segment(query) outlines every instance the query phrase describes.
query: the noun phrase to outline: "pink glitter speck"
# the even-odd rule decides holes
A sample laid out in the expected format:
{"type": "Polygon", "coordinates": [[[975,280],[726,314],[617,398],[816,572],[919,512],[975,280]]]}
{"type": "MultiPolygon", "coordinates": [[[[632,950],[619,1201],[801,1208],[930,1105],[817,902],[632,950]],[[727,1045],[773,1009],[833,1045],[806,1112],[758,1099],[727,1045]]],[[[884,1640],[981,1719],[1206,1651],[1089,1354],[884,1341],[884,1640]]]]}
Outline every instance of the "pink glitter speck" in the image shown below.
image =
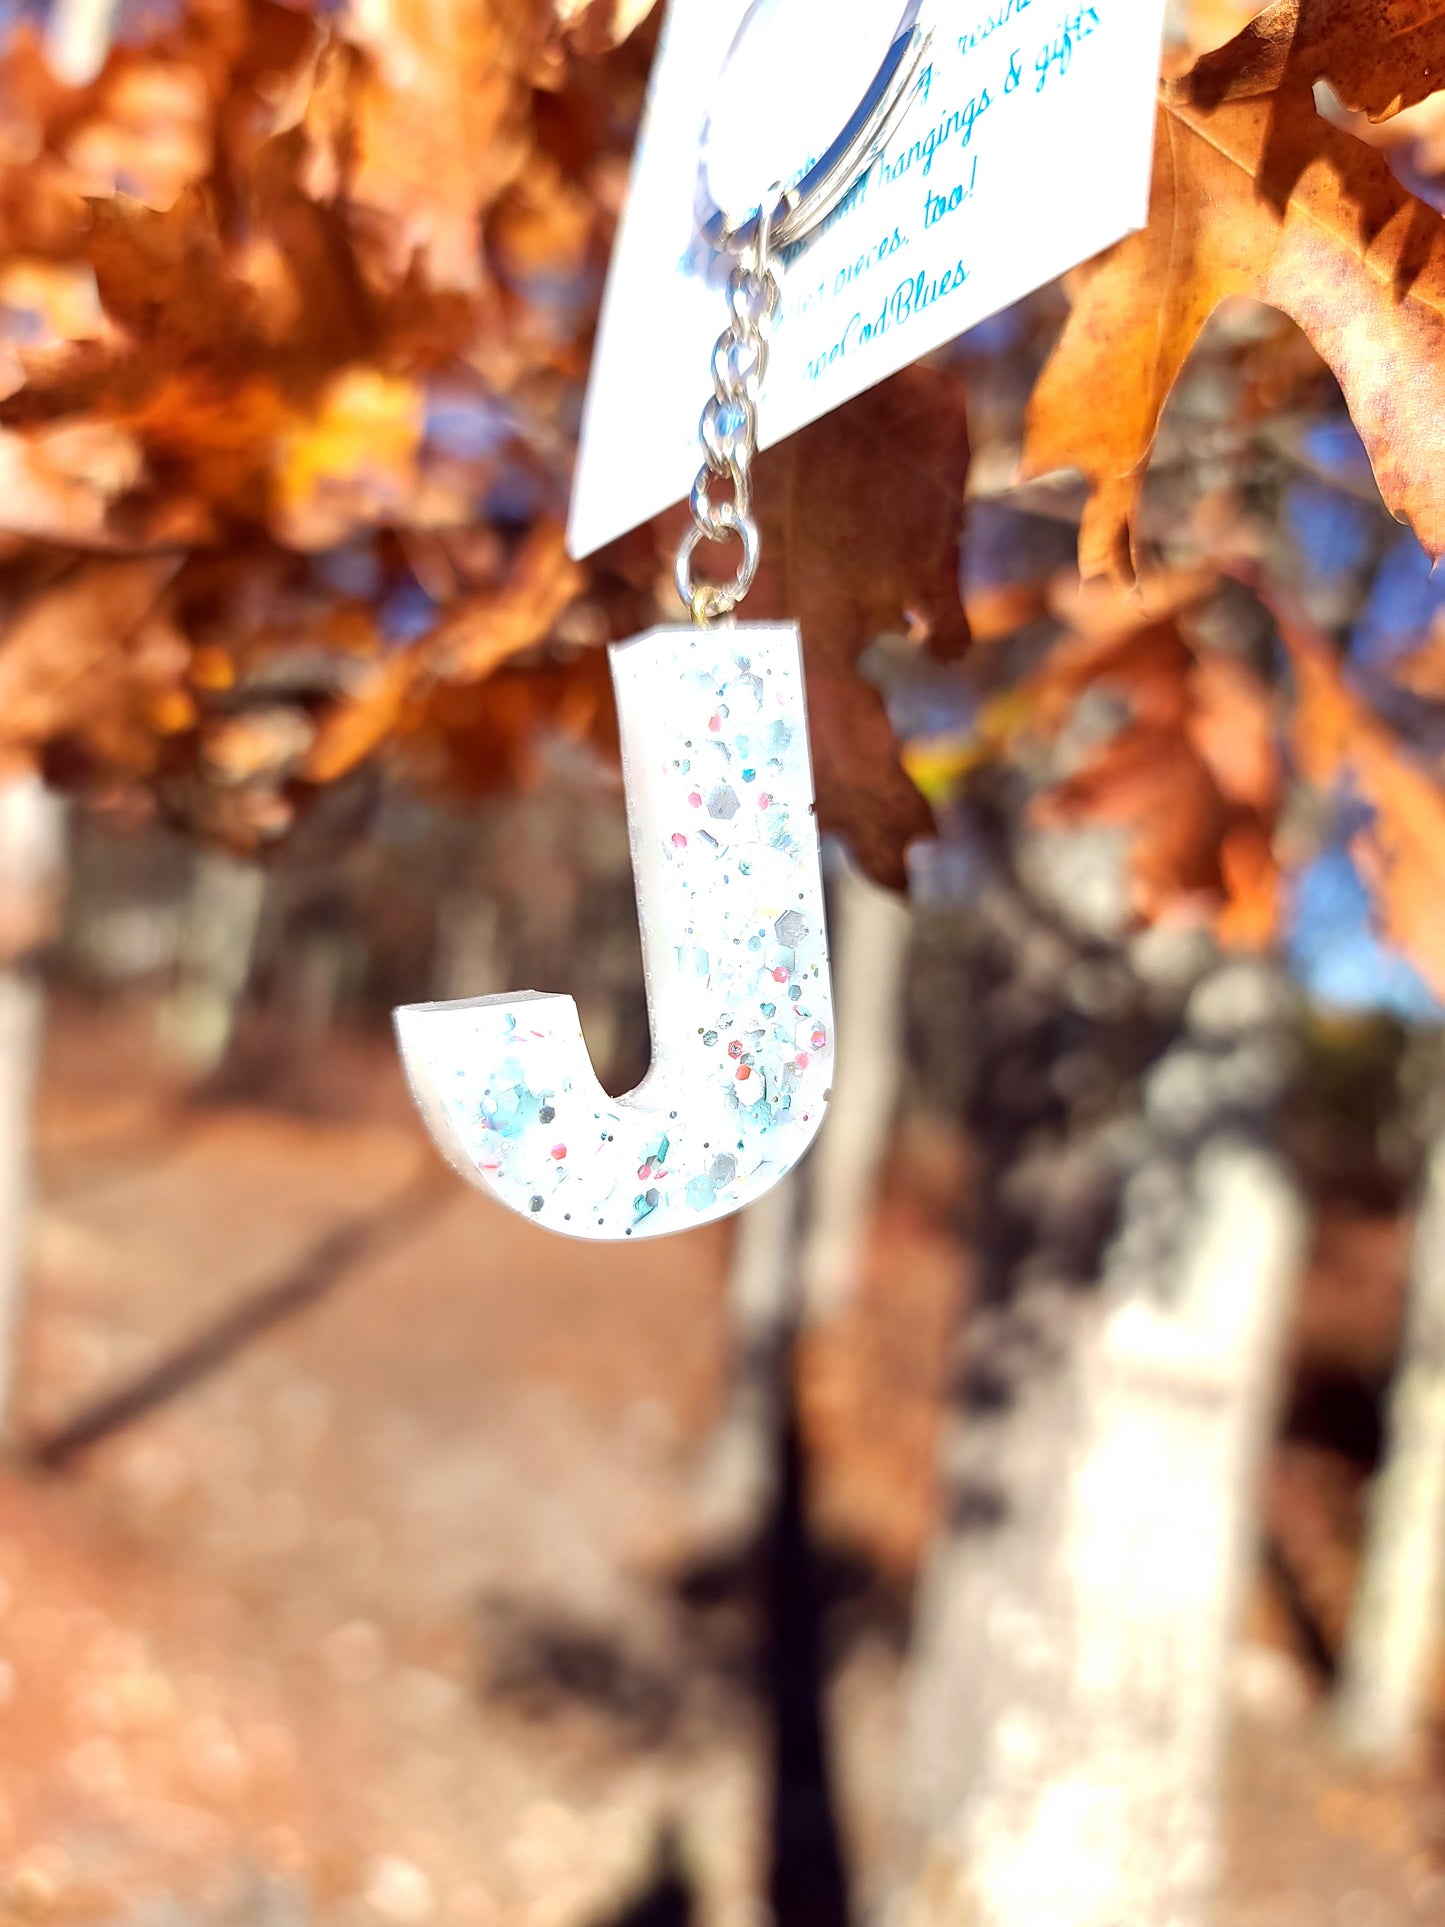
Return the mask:
{"type": "Polygon", "coordinates": [[[741,1058],[743,1051],[743,1046],[741,1040],[735,1039],[728,1044],[728,1055],[735,1060],[741,1058]]]}
{"type": "Polygon", "coordinates": [[[737,1081],[745,1081],[751,1077],[752,1071],[749,1065],[744,1064],[739,1067],[737,1074],[737,1081]]]}
{"type": "Polygon", "coordinates": [[[799,1052],[795,1058],[796,1067],[800,1070],[806,1069],[809,1062],[809,1055],[805,1052],[799,1052]]]}
{"type": "Polygon", "coordinates": [[[710,720],[708,727],[711,732],[715,733],[720,732],[722,724],[721,716],[715,714],[710,720]]]}
{"type": "Polygon", "coordinates": [[[817,1027],[811,1034],[811,1045],[814,1050],[821,1050],[826,1045],[826,1031],[821,1027],[817,1027]]]}
{"type": "Polygon", "coordinates": [[[685,834],[678,832],[672,835],[671,841],[674,848],[681,849],[686,848],[687,844],[687,838],[685,834]]]}
{"type": "Polygon", "coordinates": [[[766,809],[770,806],[772,799],[770,793],[764,792],[759,795],[758,802],[759,809],[766,809]]]}
{"type": "Polygon", "coordinates": [[[701,807],[702,799],[699,792],[693,790],[688,797],[688,802],[691,807],[697,808],[701,807]]]}
{"type": "Polygon", "coordinates": [[[785,968],[780,966],[773,969],[772,976],[775,982],[782,983],[787,983],[790,972],[785,968]]]}
{"type": "Polygon", "coordinates": [[[565,1143],[559,1143],[552,1147],[551,1154],[554,1159],[560,1160],[566,1157],[567,1149],[565,1143]]]}

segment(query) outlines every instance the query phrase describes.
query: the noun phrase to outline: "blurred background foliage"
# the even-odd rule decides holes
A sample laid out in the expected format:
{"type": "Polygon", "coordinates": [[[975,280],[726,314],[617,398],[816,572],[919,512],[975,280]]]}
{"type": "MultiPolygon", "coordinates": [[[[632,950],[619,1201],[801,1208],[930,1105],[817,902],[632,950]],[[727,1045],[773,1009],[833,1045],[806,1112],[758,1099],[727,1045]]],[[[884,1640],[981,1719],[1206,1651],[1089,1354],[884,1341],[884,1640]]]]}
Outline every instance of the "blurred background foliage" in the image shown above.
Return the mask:
{"type": "Polygon", "coordinates": [[[1445,1585],[1445,1168],[1439,1095],[1445,971],[1441,497],[1445,13],[1427,0],[1193,0],[1170,9],[1150,227],[775,451],[759,467],[768,560],[756,608],[803,621],[838,974],[841,1051],[833,1120],[808,1170],[742,1222],[620,1256],[542,1240],[451,1184],[410,1115],[383,1028],[390,1004],[535,986],[572,990],[608,1087],[636,1082],[649,1048],[603,643],[672,617],[670,517],[579,567],[560,537],[592,327],[659,23],[632,0],[57,1],[5,13],[0,122],[0,1329],[10,1447],[0,1499],[0,1918],[95,1924],[676,1923],[915,1927],[1380,1927],[1445,1917],[1439,1622],[1445,1585]]]}

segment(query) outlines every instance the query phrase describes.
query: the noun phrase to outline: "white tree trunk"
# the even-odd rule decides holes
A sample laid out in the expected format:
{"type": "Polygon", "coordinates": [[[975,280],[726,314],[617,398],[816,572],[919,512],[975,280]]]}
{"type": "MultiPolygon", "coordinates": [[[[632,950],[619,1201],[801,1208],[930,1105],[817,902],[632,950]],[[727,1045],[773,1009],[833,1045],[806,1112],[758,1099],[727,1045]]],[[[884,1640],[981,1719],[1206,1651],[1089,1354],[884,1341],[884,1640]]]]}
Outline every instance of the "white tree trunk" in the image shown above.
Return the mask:
{"type": "Polygon", "coordinates": [[[1155,1127],[1148,1182],[1126,1190],[1123,1226],[1096,1297],[1055,1285],[1026,1285],[974,1321],[961,1408],[945,1446],[945,1519],[922,1580],[905,1742],[900,1853],[878,1913],[891,1927],[1199,1927],[1208,1917],[1217,1861],[1215,1818],[1228,1661],[1251,1555],[1256,1478],[1272,1425],[1283,1334],[1303,1254],[1304,1212],[1280,1159],[1234,1125],[1242,1095],[1272,1088],[1262,1069],[1273,1022],[1259,983],[1234,969],[1196,996],[1198,1023],[1152,1072],[1146,1099],[1155,1127]],[[1173,1253],[1151,1238],[1171,1159],[1190,1203],[1166,1207],[1173,1253]]]}
{"type": "Polygon", "coordinates": [[[1346,1633],[1337,1700],[1337,1727],[1348,1750],[1383,1765],[1401,1760],[1420,1730],[1427,1708],[1440,1642],[1440,1618],[1445,1596],[1445,1138],[1441,1136],[1431,1150],[1413,1243],[1408,1297],[1399,1363],[1389,1401],[1385,1458],[1372,1488],[1364,1558],[1346,1633]]]}
{"type": "Polygon", "coordinates": [[[481,892],[474,882],[470,889],[446,892],[439,908],[434,964],[434,996],[439,1002],[499,993],[507,989],[503,959],[501,908],[495,900],[481,892]]]}
{"type": "Polygon", "coordinates": [[[0,1436],[12,1433],[17,1344],[23,1309],[33,1172],[33,1104],[44,1022],[44,991],[33,964],[34,951],[54,933],[63,865],[64,806],[36,775],[22,775],[0,784],[0,1019],[0,1436]]]}
{"type": "Polygon", "coordinates": [[[829,901],[836,989],[837,1058],[828,1118],[807,1163],[739,1217],[728,1286],[730,1362],[724,1410],[705,1454],[696,1496],[696,1528],[704,1542],[741,1542],[768,1517],[775,1494],[781,1368],[795,1325],[837,1314],[857,1286],[892,1126],[902,1060],[902,978],[913,921],[905,902],[843,866],[829,901]]]}
{"type": "Polygon", "coordinates": [[[771,1514],[777,1486],[779,1429],[789,1342],[797,1319],[799,1237],[802,1190],[799,1174],[793,1172],[738,1217],[728,1284],[727,1338],[730,1352],[722,1412],[707,1444],[694,1493],[693,1528],[702,1547],[735,1548],[753,1539],[771,1514]]]}
{"type": "Polygon", "coordinates": [[[902,1067],[902,986],[913,923],[906,901],[871,883],[848,864],[840,872],[831,904],[836,985],[837,1058],[829,1116],[808,1165],[809,1212],[801,1262],[803,1290],[808,1316],[814,1320],[837,1315],[855,1291],[860,1277],[892,1126],[902,1067]]]}
{"type": "Polygon", "coordinates": [[[178,937],[175,984],[158,1017],[161,1043],[187,1070],[199,1076],[219,1065],[233,1033],[240,998],[249,979],[266,896],[266,874],[259,864],[218,851],[204,850],[196,855],[192,885],[178,937]]]}
{"type": "Polygon", "coordinates": [[[21,967],[0,969],[0,1436],[10,1436],[13,1424],[12,1402],[16,1377],[16,1352],[23,1309],[33,1182],[33,1103],[44,1024],[44,996],[39,978],[21,967]]]}

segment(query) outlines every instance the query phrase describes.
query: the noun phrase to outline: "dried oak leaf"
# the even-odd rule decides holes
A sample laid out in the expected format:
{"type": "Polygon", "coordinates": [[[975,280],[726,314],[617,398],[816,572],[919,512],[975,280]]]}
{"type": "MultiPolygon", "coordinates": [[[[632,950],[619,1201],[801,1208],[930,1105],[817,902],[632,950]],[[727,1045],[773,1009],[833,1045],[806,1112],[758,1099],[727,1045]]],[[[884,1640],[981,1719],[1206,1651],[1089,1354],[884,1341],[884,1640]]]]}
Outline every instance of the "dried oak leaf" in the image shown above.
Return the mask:
{"type": "Polygon", "coordinates": [[[1438,0],[1274,0],[1225,47],[1203,56],[1193,69],[1198,98],[1205,104],[1266,94],[1281,89],[1310,90],[1316,81],[1327,80],[1346,107],[1380,121],[1422,100],[1445,84],[1445,6],[1438,0]]]}
{"type": "Polygon", "coordinates": [[[404,740],[407,768],[419,786],[449,794],[483,795],[532,787],[546,769],[539,748],[549,735],[588,745],[615,760],[618,742],[605,653],[601,649],[587,649],[569,663],[545,663],[535,667],[506,666],[481,682],[439,684],[432,690],[416,730],[404,740]]]}
{"type": "Polygon", "coordinates": [[[312,744],[302,772],[311,783],[328,783],[347,773],[392,738],[423,725],[430,691],[439,684],[468,685],[481,681],[514,656],[545,640],[560,614],[584,583],[583,572],[566,555],[562,529],[553,522],[538,523],[519,551],[505,580],[494,589],[461,599],[445,612],[433,629],[406,649],[378,660],[350,695],[329,710],[312,744]]]}
{"type": "Polygon", "coordinates": [[[764,559],[747,615],[800,622],[805,654],[818,812],[821,825],[847,839],[862,870],[889,888],[905,887],[907,844],[934,828],[928,805],[905,773],[881,696],[854,668],[859,655],[882,634],[907,628],[926,631],[932,652],[944,659],[963,653],[969,639],[959,588],[959,546],[969,454],[962,384],[954,374],[913,366],[798,432],[758,459],[756,489],[764,559]]]}
{"type": "Polygon", "coordinates": [[[1411,693],[1430,703],[1445,703],[1445,623],[1438,614],[1432,621],[1425,641],[1391,666],[1391,679],[1411,693]]]}
{"type": "Polygon", "coordinates": [[[214,104],[202,73],[184,62],[170,60],[121,60],[108,69],[96,89],[93,109],[65,137],[62,152],[80,194],[101,199],[121,190],[153,209],[165,210],[206,178],[212,164],[214,104]]]}
{"type": "Polygon", "coordinates": [[[0,432],[0,531],[91,547],[118,546],[110,531],[110,518],[116,503],[139,482],[145,464],[138,438],[117,424],[82,419],[28,431],[0,432]]]}
{"type": "MultiPolygon", "coordinates": [[[[340,19],[339,32],[366,55],[351,101],[351,158],[346,192],[375,277],[394,285],[418,263],[429,287],[476,294],[487,280],[479,243],[479,222],[509,187],[520,181],[535,152],[530,90],[559,24],[552,8],[538,0],[379,0],[379,4],[353,5],[340,19]]],[[[569,8],[581,30],[592,9],[569,8]]]]}
{"type": "Polygon", "coordinates": [[[1371,823],[1352,840],[1351,852],[1369,889],[1383,932],[1423,975],[1437,995],[1445,996],[1445,897],[1439,882],[1445,871],[1445,787],[1418,762],[1390,726],[1346,684],[1338,657],[1327,641],[1296,619],[1281,617],[1279,626],[1295,672],[1296,702],[1291,736],[1301,771],[1320,787],[1331,788],[1345,780],[1373,812],[1371,823]]]}
{"type": "Polygon", "coordinates": [[[252,297],[231,271],[211,196],[203,188],[191,188],[164,211],[153,210],[129,195],[93,203],[87,249],[105,314],[151,354],[175,364],[200,356],[213,362],[244,361],[256,343],[252,297]]]}
{"type": "Polygon", "coordinates": [[[597,214],[590,197],[565,179],[556,161],[540,155],[526,174],[501,197],[487,224],[488,245],[501,270],[516,284],[542,274],[569,277],[580,272],[593,234],[597,214]]]}
{"type": "Polygon", "coordinates": [[[1056,733],[1084,690],[1106,689],[1128,702],[1129,719],[1072,774],[1039,797],[1033,816],[1042,826],[1113,825],[1130,831],[1131,906],[1144,923],[1181,913],[1209,918],[1224,944],[1256,947],[1270,940],[1277,925],[1278,877],[1271,839],[1282,796],[1271,693],[1260,677],[1240,659],[1191,645],[1172,614],[1106,622],[1096,612],[1091,632],[1064,637],[1026,690],[1034,728],[1056,733]]]}
{"type": "Polygon", "coordinates": [[[1445,234],[1438,215],[1400,186],[1381,155],[1320,117],[1307,90],[1205,103],[1192,74],[1161,86],[1149,224],[1079,271],[1074,308],[1030,401],[1023,466],[1030,475],[1070,466],[1084,471],[1092,488],[1079,536],[1083,572],[1132,579],[1130,522],[1164,403],[1207,319],[1226,297],[1248,294],[1295,320],[1338,379],[1386,503],[1434,556],[1445,550],[1445,502],[1435,453],[1445,398],[1445,234]]]}
{"type": "Polygon", "coordinates": [[[534,526],[500,586],[458,599],[445,613],[423,643],[430,671],[437,677],[453,682],[478,681],[515,655],[545,639],[566,607],[585,586],[585,572],[566,553],[564,531],[559,524],[544,520],[534,526]]]}
{"type": "Polygon", "coordinates": [[[342,369],[326,384],[310,417],[290,427],[280,443],[273,520],[279,540],[302,550],[319,550],[337,544],[359,527],[405,520],[418,483],[418,458],[424,433],[425,399],[418,382],[363,366],[342,369]]]}
{"type": "Polygon", "coordinates": [[[157,722],[165,723],[164,696],[181,695],[188,652],[181,638],[157,614],[157,603],[178,565],[174,557],[121,560],[84,560],[72,566],[59,580],[32,592],[8,618],[0,648],[0,757],[37,752],[55,739],[72,738],[86,742],[108,766],[144,770],[151,766],[157,722]]]}

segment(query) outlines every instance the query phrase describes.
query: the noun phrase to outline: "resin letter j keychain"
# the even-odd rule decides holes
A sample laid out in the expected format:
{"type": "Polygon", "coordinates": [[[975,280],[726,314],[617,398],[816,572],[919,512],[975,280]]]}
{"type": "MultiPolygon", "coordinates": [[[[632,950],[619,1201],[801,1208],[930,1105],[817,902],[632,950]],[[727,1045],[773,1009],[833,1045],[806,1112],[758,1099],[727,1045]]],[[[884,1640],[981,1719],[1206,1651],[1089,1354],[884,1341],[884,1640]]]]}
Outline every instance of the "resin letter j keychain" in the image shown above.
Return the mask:
{"type": "Polygon", "coordinates": [[[729,322],[713,353],[714,392],[701,415],[702,467],[691,496],[693,523],[677,556],[676,585],[693,619],[610,648],[653,1051],[649,1072],[631,1093],[612,1099],[596,1079],[571,996],[528,991],[398,1009],[394,1018],[410,1086],[435,1139],[462,1176],[533,1222],[577,1238],[618,1239],[680,1231],[754,1203],[798,1162],[822,1123],[833,1073],[833,1009],[798,626],[733,621],[760,561],[750,475],[769,330],[779,305],[777,250],[806,238],[874,161],[907,101],[927,40],[916,23],[920,1],[850,0],[829,9],[827,69],[799,104],[799,77],[817,69],[818,9],[807,0],[754,0],[722,68],[721,92],[703,138],[698,225],[711,247],[732,257],[729,322]],[[742,548],[735,579],[723,586],[693,580],[697,545],[728,540],[742,548]],[[780,168],[779,131],[802,165],[780,168]]]}

